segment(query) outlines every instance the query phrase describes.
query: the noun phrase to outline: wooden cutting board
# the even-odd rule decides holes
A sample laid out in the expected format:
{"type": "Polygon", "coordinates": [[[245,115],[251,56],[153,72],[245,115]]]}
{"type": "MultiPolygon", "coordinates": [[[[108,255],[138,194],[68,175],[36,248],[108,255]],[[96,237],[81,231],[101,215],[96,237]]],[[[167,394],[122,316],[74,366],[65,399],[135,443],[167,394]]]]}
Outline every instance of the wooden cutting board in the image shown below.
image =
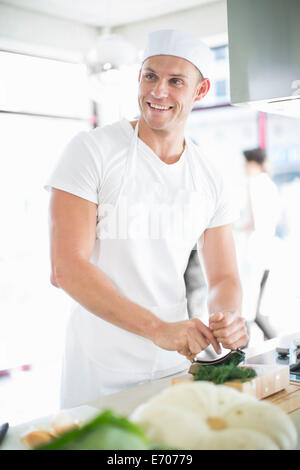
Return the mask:
{"type": "Polygon", "coordinates": [[[278,406],[287,413],[290,413],[295,410],[300,409],[300,385],[296,385],[291,383],[285,389],[270,396],[264,399],[267,401],[278,406]]]}
{"type": "MultiPolygon", "coordinates": [[[[289,366],[267,365],[248,364],[244,367],[251,367],[256,370],[257,376],[246,382],[242,382],[239,380],[225,382],[224,385],[235,388],[239,391],[250,394],[259,399],[264,399],[268,397],[277,395],[278,392],[289,390],[289,394],[285,396],[283,393],[282,398],[286,397],[285,401],[289,401],[291,406],[293,406],[291,399],[293,395],[291,389],[287,389],[290,385],[289,366]]],[[[189,373],[172,379],[172,384],[175,384],[188,381],[193,381],[193,375],[189,373]]],[[[294,406],[299,402],[297,400],[293,400],[294,406]]],[[[299,399],[300,397],[300,387],[295,386],[299,391],[299,399]]]]}

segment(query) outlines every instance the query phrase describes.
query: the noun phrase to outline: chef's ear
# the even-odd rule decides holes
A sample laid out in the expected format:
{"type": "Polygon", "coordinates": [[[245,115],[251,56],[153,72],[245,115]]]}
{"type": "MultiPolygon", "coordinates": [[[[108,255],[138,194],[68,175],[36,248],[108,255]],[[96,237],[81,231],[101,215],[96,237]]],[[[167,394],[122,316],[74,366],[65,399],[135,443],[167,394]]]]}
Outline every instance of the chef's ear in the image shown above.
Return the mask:
{"type": "Polygon", "coordinates": [[[138,82],[140,82],[142,70],[142,68],[140,68],[138,78],[138,82]]]}
{"type": "Polygon", "coordinates": [[[195,96],[195,101],[198,101],[204,98],[207,94],[210,88],[210,82],[208,78],[203,78],[200,85],[197,89],[196,98],[195,96]]]}

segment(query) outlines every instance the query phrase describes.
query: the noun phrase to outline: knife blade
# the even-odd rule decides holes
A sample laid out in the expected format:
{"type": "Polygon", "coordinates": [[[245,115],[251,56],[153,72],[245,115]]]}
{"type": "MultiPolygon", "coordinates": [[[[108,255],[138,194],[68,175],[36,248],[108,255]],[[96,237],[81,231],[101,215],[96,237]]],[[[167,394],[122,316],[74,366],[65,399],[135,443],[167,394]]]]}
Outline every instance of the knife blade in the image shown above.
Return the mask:
{"type": "Polygon", "coordinates": [[[201,365],[218,365],[222,364],[224,365],[229,362],[234,358],[237,361],[242,362],[245,358],[245,354],[242,350],[238,349],[234,349],[236,350],[232,350],[228,353],[222,357],[214,360],[208,360],[194,359],[193,363],[195,363],[201,365]]]}
{"type": "Polygon", "coordinates": [[[206,360],[195,359],[192,363],[190,367],[188,372],[193,375],[196,373],[200,366],[219,366],[226,365],[234,363],[236,365],[237,365],[244,361],[246,356],[244,352],[240,349],[236,349],[229,352],[229,353],[222,357],[218,359],[208,361],[206,360]]]}

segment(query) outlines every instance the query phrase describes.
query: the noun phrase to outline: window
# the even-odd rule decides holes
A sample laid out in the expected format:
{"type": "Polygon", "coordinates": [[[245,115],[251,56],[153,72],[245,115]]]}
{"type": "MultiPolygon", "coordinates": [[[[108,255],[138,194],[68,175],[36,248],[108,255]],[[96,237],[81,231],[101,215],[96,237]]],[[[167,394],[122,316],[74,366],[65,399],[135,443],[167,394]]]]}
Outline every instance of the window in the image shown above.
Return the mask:
{"type": "Polygon", "coordinates": [[[208,108],[217,105],[230,103],[229,89],[230,77],[229,68],[228,45],[212,48],[213,56],[209,79],[210,79],[211,87],[207,95],[200,101],[195,104],[194,109],[208,108]]]}
{"type": "Polygon", "coordinates": [[[219,61],[227,59],[228,53],[228,46],[226,45],[224,46],[217,47],[213,49],[216,62],[217,61],[219,61]]]}
{"type": "MultiPolygon", "coordinates": [[[[300,230],[299,211],[300,189],[300,140],[298,120],[278,115],[267,114],[266,119],[266,136],[268,164],[271,178],[276,185],[279,193],[279,210],[280,216],[273,241],[270,245],[270,252],[274,254],[271,259],[269,274],[262,299],[260,311],[268,326],[276,336],[291,333],[300,329],[300,282],[300,257],[299,244],[300,230]]],[[[213,107],[204,110],[198,109],[191,113],[188,127],[189,133],[195,143],[199,145],[207,159],[211,161],[220,171],[227,182],[228,189],[232,194],[232,200],[238,203],[242,212],[247,200],[247,182],[244,165],[243,150],[259,147],[259,137],[258,112],[245,107],[226,106],[221,108],[213,107]]],[[[249,265],[243,262],[243,249],[248,256],[246,247],[251,245],[251,238],[255,243],[255,238],[251,234],[235,231],[236,248],[240,262],[240,273],[245,272],[249,265]]],[[[251,284],[244,281],[244,293],[252,288],[251,284]]],[[[255,317],[255,302],[252,316],[255,317]]],[[[255,256],[250,260],[253,266],[255,256]]],[[[253,336],[257,334],[253,330],[253,336]]]]}
{"type": "Polygon", "coordinates": [[[80,64],[67,63],[59,61],[5,52],[0,52],[0,67],[1,71],[0,82],[0,109],[10,111],[59,116],[69,116],[73,118],[77,118],[88,119],[90,112],[90,103],[88,99],[88,84],[86,70],[85,66],[80,64]]]}
{"type": "MultiPolygon", "coordinates": [[[[66,294],[50,285],[50,271],[48,221],[48,209],[49,193],[42,189],[46,179],[65,145],[77,132],[91,128],[90,116],[92,107],[88,97],[84,67],[78,64],[73,64],[15,54],[0,52],[1,75],[0,80],[0,194],[1,229],[0,234],[0,371],[17,367],[27,364],[37,365],[51,363],[61,357],[65,324],[68,318],[69,300],[66,294]]],[[[29,419],[24,408],[19,414],[19,420],[29,419]]],[[[49,395],[49,404],[59,397],[49,395]]],[[[42,416],[43,411],[37,405],[37,412],[42,416]]]]}
{"type": "Polygon", "coordinates": [[[217,80],[215,83],[215,93],[216,97],[226,97],[227,95],[227,81],[225,80],[217,80]]]}

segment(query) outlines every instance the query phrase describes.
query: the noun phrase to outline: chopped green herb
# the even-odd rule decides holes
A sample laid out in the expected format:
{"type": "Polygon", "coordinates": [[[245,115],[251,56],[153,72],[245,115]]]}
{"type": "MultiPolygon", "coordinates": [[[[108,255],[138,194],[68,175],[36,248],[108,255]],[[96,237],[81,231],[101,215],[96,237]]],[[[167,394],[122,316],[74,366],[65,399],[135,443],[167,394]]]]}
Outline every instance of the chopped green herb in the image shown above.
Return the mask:
{"type": "Polygon", "coordinates": [[[194,380],[197,381],[211,381],[216,384],[221,384],[227,381],[239,379],[243,382],[247,381],[256,376],[256,373],[254,369],[249,367],[238,367],[233,363],[226,365],[200,365],[194,375],[194,380]]]}

